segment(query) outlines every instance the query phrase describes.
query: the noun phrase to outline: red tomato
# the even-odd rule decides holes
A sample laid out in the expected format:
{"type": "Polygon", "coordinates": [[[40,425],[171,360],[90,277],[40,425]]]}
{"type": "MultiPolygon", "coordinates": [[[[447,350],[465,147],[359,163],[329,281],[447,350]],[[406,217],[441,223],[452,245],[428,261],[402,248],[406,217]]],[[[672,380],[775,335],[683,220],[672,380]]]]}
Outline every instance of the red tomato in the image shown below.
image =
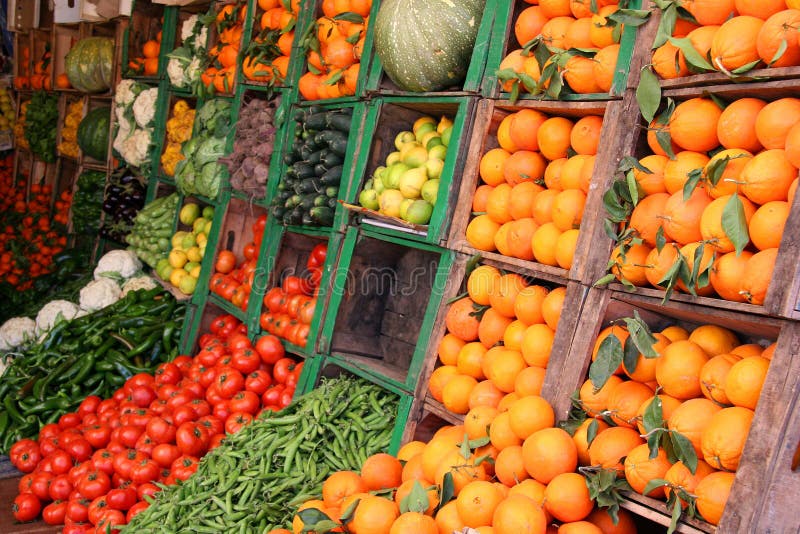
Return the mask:
{"type": "MultiPolygon", "coordinates": [[[[317,289],[319,287],[322,277],[322,268],[314,268],[309,271],[308,276],[308,283],[313,289],[317,289]]],[[[316,294],[313,292],[312,290],[312,294],[316,294]]]]}
{"type": "Polygon", "coordinates": [[[135,447],[136,450],[141,452],[147,456],[151,456],[152,451],[157,444],[147,433],[143,433],[137,441],[135,447]]]}
{"type": "Polygon", "coordinates": [[[279,311],[284,295],[283,290],[279,287],[274,287],[267,291],[263,298],[263,305],[272,313],[276,313],[279,311]]]}
{"type": "Polygon", "coordinates": [[[298,318],[301,323],[306,324],[311,324],[314,316],[317,299],[315,298],[307,298],[301,305],[300,309],[298,313],[298,318]]]}
{"type": "Polygon", "coordinates": [[[99,520],[101,515],[109,509],[109,507],[105,496],[101,496],[96,498],[92,500],[88,507],[88,518],[90,522],[96,525],[99,520]]]}
{"type": "Polygon", "coordinates": [[[137,500],[144,501],[147,496],[153,496],[160,491],[159,487],[152,483],[145,483],[138,486],[136,490],[137,500]]]}
{"type": "Polygon", "coordinates": [[[44,507],[42,514],[44,522],[50,525],[56,525],[63,524],[66,516],[67,502],[59,500],[51,503],[44,507]]]}
{"type": "Polygon", "coordinates": [[[145,510],[149,507],[149,503],[142,500],[131,507],[128,511],[126,515],[126,522],[130,523],[133,518],[140,513],[145,510]]]}
{"type": "Polygon", "coordinates": [[[198,398],[190,402],[189,405],[199,419],[210,414],[212,409],[210,403],[203,399],[198,398]]]}
{"type": "Polygon", "coordinates": [[[18,493],[32,493],[32,488],[33,479],[35,475],[34,473],[28,473],[20,478],[18,485],[18,493]]]}
{"type": "Polygon", "coordinates": [[[215,434],[211,439],[209,445],[209,451],[210,451],[222,444],[222,440],[226,437],[226,433],[218,433],[220,434],[215,434]]]}
{"type": "MultiPolygon", "coordinates": [[[[83,463],[73,467],[68,473],[67,475],[72,486],[75,487],[82,476],[98,468],[94,466],[94,455],[93,460],[88,462],[83,463]]],[[[113,472],[113,466],[107,474],[113,472]]]]}
{"type": "Polygon", "coordinates": [[[122,511],[126,511],[132,507],[138,500],[137,491],[130,487],[125,488],[119,488],[111,489],[106,496],[106,501],[109,508],[122,511]]]}
{"type": "Polygon", "coordinates": [[[195,360],[207,368],[213,367],[226,351],[223,345],[219,343],[212,343],[200,350],[195,358],[195,360]]]}
{"type": "Polygon", "coordinates": [[[16,468],[24,473],[30,473],[36,468],[42,459],[39,444],[31,439],[24,439],[15,443],[11,448],[9,452],[9,457],[12,463],[16,468]]]}
{"type": "Polygon", "coordinates": [[[286,387],[282,384],[273,384],[268,388],[262,396],[262,405],[269,405],[278,406],[280,401],[281,395],[286,387]]]}
{"type": "Polygon", "coordinates": [[[124,514],[120,511],[112,509],[108,509],[98,514],[98,520],[96,523],[96,532],[101,533],[115,534],[120,532],[120,530],[113,527],[125,525],[126,523],[124,514]]]}
{"type": "Polygon", "coordinates": [[[134,375],[127,380],[124,387],[129,392],[129,388],[134,388],[140,386],[146,386],[151,387],[155,384],[155,379],[153,375],[146,373],[139,373],[134,375]]]}
{"type": "Polygon", "coordinates": [[[212,334],[222,336],[228,335],[222,333],[233,329],[238,325],[238,320],[233,315],[225,314],[217,317],[213,320],[209,328],[212,334]]]}
{"type": "Polygon", "coordinates": [[[250,260],[255,259],[256,255],[257,255],[258,251],[254,242],[249,242],[244,246],[243,250],[243,254],[246,260],[250,260]]]}
{"type": "Polygon", "coordinates": [[[145,428],[147,433],[157,444],[173,442],[176,429],[174,424],[173,424],[162,417],[152,417],[145,428]]]}
{"type": "Polygon", "coordinates": [[[212,415],[207,415],[198,419],[197,423],[203,426],[207,431],[210,436],[224,432],[224,424],[223,420],[216,416],[212,415]]]}
{"type": "Polygon", "coordinates": [[[40,451],[43,457],[47,457],[55,451],[60,449],[60,443],[56,434],[56,436],[46,438],[42,439],[41,436],[39,442],[40,451]]]}
{"type": "Polygon", "coordinates": [[[18,495],[14,500],[12,507],[13,514],[15,519],[20,522],[28,522],[37,518],[41,510],[41,504],[39,500],[34,494],[27,493],[18,495]]]}
{"type": "Polygon", "coordinates": [[[213,415],[219,419],[224,420],[229,416],[231,412],[229,402],[228,400],[221,400],[218,402],[213,404],[213,415]]]}
{"type": "Polygon", "coordinates": [[[122,479],[129,480],[132,467],[138,462],[139,462],[147,457],[145,455],[132,449],[127,449],[115,454],[113,462],[114,470],[122,479]]]}
{"type": "Polygon", "coordinates": [[[159,399],[151,403],[149,410],[155,415],[159,416],[164,414],[169,409],[168,407],[167,400],[159,399]]]}
{"type": "Polygon", "coordinates": [[[118,432],[118,441],[128,448],[134,448],[137,441],[144,432],[144,428],[139,426],[129,425],[123,425],[112,432],[112,437],[114,432],[118,432]]]}
{"type": "Polygon", "coordinates": [[[150,403],[157,398],[157,395],[153,388],[146,386],[138,386],[133,388],[130,393],[131,398],[136,405],[142,408],[148,407],[150,403]]]}
{"type": "Polygon", "coordinates": [[[231,366],[246,375],[258,369],[261,363],[260,355],[250,347],[233,350],[231,366]]]}
{"type": "Polygon", "coordinates": [[[262,361],[266,364],[274,364],[284,357],[285,353],[285,349],[281,341],[278,337],[271,335],[264,335],[257,340],[255,345],[256,351],[259,355],[262,361]]]}
{"type": "Polygon", "coordinates": [[[231,411],[234,413],[240,412],[247,413],[251,415],[255,414],[258,410],[260,405],[260,400],[258,395],[251,391],[244,390],[237,393],[229,402],[231,411]]]}
{"type": "Polygon", "coordinates": [[[116,410],[118,406],[118,404],[115,400],[111,399],[105,399],[98,404],[96,412],[102,418],[104,413],[109,413],[116,410]]]}
{"type": "Polygon", "coordinates": [[[87,439],[79,438],[69,442],[65,447],[65,451],[75,460],[79,462],[84,462],[90,458],[94,449],[91,443],[87,439]]]}
{"type": "Polygon", "coordinates": [[[106,494],[109,490],[111,486],[111,481],[108,475],[102,471],[94,470],[82,476],[78,481],[76,486],[81,495],[89,499],[94,499],[106,494]]]}
{"type": "Polygon", "coordinates": [[[170,467],[173,461],[181,455],[180,449],[175,445],[168,443],[162,443],[153,448],[152,455],[152,459],[160,466],[165,468],[170,467]]]}
{"type": "Polygon", "coordinates": [[[73,522],[84,522],[88,520],[88,507],[91,501],[85,498],[72,498],[67,501],[66,517],[73,522]]]}
{"type": "Polygon", "coordinates": [[[63,430],[76,427],[81,424],[82,417],[80,414],[72,412],[74,413],[67,413],[63,415],[59,418],[58,426],[63,430]]]}
{"type": "Polygon", "coordinates": [[[177,427],[186,422],[195,421],[197,417],[192,407],[188,404],[184,404],[173,411],[172,416],[174,423],[177,427]]]}
{"type": "Polygon", "coordinates": [[[48,491],[50,499],[54,501],[61,500],[67,500],[73,490],[73,486],[69,479],[69,475],[63,474],[55,477],[51,480],[48,491]]]}
{"type": "Polygon", "coordinates": [[[294,388],[286,388],[280,396],[279,405],[282,409],[287,406],[291,403],[294,393],[294,388]]]}
{"type": "Polygon", "coordinates": [[[225,431],[229,434],[233,434],[237,432],[244,426],[252,422],[253,418],[253,414],[239,412],[237,413],[232,413],[228,418],[225,423],[225,431]]]}
{"type": "Polygon", "coordinates": [[[193,360],[191,356],[185,355],[179,355],[171,362],[178,367],[182,374],[185,374],[187,370],[191,367],[193,360]]]}
{"type": "Polygon", "coordinates": [[[97,449],[101,449],[105,447],[110,440],[111,433],[111,429],[109,425],[104,423],[100,423],[84,428],[83,433],[85,440],[89,442],[91,446],[97,449]]]}
{"type": "Polygon", "coordinates": [[[287,276],[284,280],[282,286],[283,292],[291,296],[292,295],[302,295],[300,294],[312,295],[313,289],[307,279],[296,276],[287,276]]]}
{"type": "Polygon", "coordinates": [[[44,426],[40,429],[39,436],[39,444],[41,445],[44,440],[55,437],[60,433],[62,429],[55,423],[51,423],[44,426]]]}
{"type": "Polygon", "coordinates": [[[131,470],[131,481],[135,484],[141,484],[157,480],[160,475],[161,468],[158,463],[150,459],[146,459],[134,465],[131,470]]]}
{"type": "Polygon", "coordinates": [[[251,348],[252,345],[250,340],[245,333],[241,333],[237,331],[238,332],[234,332],[227,338],[226,343],[228,350],[232,352],[238,349],[247,348],[251,348]]]}
{"type": "Polygon", "coordinates": [[[185,391],[189,393],[193,396],[193,399],[201,399],[204,395],[206,388],[197,381],[195,381],[184,379],[178,385],[185,391]]]}
{"type": "Polygon", "coordinates": [[[73,466],[73,459],[70,454],[63,450],[59,449],[49,454],[47,458],[51,462],[52,472],[55,475],[68,473],[73,466]]]}
{"type": "Polygon", "coordinates": [[[273,375],[276,381],[280,383],[285,383],[288,376],[294,370],[297,363],[293,359],[289,358],[282,358],[275,362],[273,370],[273,375]]]}
{"type": "Polygon", "coordinates": [[[189,403],[195,398],[192,392],[185,390],[179,390],[169,398],[167,402],[168,408],[174,411],[179,407],[189,403]]]}
{"type": "Polygon", "coordinates": [[[263,394],[272,383],[272,378],[268,372],[260,370],[256,370],[247,376],[245,382],[245,388],[247,391],[251,391],[259,396],[263,394]]]}
{"type": "Polygon", "coordinates": [[[307,264],[307,268],[311,269],[322,266],[326,260],[327,250],[327,243],[320,243],[313,248],[311,252],[307,264]]]}
{"type": "Polygon", "coordinates": [[[165,362],[158,366],[155,373],[155,383],[159,385],[167,383],[170,384],[177,384],[183,377],[181,370],[174,362],[165,362]]]}
{"type": "Polygon", "coordinates": [[[244,388],[245,381],[242,373],[235,369],[231,368],[220,370],[213,385],[218,389],[218,392],[223,398],[228,399],[232,398],[236,393],[244,388]]]}
{"type": "Polygon", "coordinates": [[[91,463],[94,469],[102,471],[110,476],[113,474],[114,470],[113,464],[114,454],[107,449],[103,448],[104,449],[99,449],[93,453],[91,463]]]}
{"type": "Polygon", "coordinates": [[[171,474],[178,480],[187,480],[197,469],[198,462],[197,458],[191,456],[183,455],[174,461],[171,467],[171,474]]]}
{"type": "Polygon", "coordinates": [[[185,422],[178,427],[176,434],[176,444],[183,455],[201,457],[207,448],[207,441],[209,437],[203,427],[192,422],[185,422]]]}

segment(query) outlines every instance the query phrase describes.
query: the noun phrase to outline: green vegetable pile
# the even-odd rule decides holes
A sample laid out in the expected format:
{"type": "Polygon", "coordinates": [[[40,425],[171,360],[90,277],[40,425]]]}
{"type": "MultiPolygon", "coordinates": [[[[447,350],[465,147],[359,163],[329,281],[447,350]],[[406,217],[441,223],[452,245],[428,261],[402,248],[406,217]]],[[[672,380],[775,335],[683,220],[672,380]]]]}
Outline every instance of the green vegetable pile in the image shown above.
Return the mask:
{"type": "Polygon", "coordinates": [[[36,436],[43,425],[54,422],[63,414],[75,410],[87,396],[94,395],[107,398],[131,376],[141,372],[152,373],[160,363],[172,360],[177,354],[185,307],[160,287],[155,289],[133,291],[111,306],[76,319],[60,322],[38,343],[30,347],[10,361],[0,380],[0,452],[6,453],[14,442],[23,438],[36,436]]]}
{"type": "Polygon", "coordinates": [[[35,91],[32,96],[25,115],[25,129],[24,134],[32,152],[37,158],[48,163],[56,162],[56,134],[57,130],[55,126],[58,122],[58,94],[42,91],[35,91]]]}
{"type": "Polygon", "coordinates": [[[130,250],[134,251],[143,262],[154,268],[160,259],[166,257],[170,249],[170,238],[173,233],[174,220],[179,198],[177,192],[168,196],[157,198],[140,210],[134,220],[133,227],[126,238],[130,250]]]}
{"type": "Polygon", "coordinates": [[[182,153],[186,158],[177,164],[175,178],[179,189],[186,195],[198,194],[213,200],[218,196],[227,168],[217,160],[225,156],[227,137],[231,130],[231,102],[223,98],[215,98],[208,101],[197,111],[194,136],[183,144],[182,153]]]}
{"type": "Polygon", "coordinates": [[[106,176],[105,172],[88,170],[81,174],[77,180],[77,189],[73,197],[72,206],[72,219],[74,233],[82,235],[95,235],[99,232],[106,176]]]}
{"type": "Polygon", "coordinates": [[[324,381],[317,389],[299,398],[279,413],[269,413],[224,440],[222,444],[202,459],[195,474],[180,485],[165,487],[156,494],[154,502],[121,530],[125,533],[161,533],[194,532],[198,533],[263,532],[290,525],[296,507],[309,499],[321,497],[321,484],[330,473],[341,470],[358,470],[367,457],[388,448],[397,406],[397,396],[359,379],[343,377],[324,381]]]}
{"type": "Polygon", "coordinates": [[[278,192],[272,204],[272,215],[286,225],[308,225],[331,226],[336,205],[352,119],[352,109],[330,110],[316,106],[296,111],[295,119],[298,123],[295,132],[295,141],[284,156],[284,163],[289,166],[278,187],[278,192]]]}

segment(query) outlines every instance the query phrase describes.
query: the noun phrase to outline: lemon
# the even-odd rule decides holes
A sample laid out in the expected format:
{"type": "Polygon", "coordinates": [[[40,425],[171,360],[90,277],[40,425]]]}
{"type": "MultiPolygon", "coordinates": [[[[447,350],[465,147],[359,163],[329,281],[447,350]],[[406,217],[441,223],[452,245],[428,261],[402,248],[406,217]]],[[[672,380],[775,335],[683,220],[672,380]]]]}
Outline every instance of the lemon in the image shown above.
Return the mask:
{"type": "Polygon", "coordinates": [[[424,126],[429,125],[435,130],[436,126],[436,120],[429,116],[424,116],[417,119],[413,124],[412,129],[415,134],[424,126]]]}
{"type": "Polygon", "coordinates": [[[187,255],[183,250],[177,249],[173,249],[169,254],[168,260],[170,265],[176,269],[180,269],[186,264],[188,260],[187,255]]]}
{"type": "Polygon", "coordinates": [[[172,272],[169,277],[169,281],[174,287],[179,287],[182,279],[189,276],[185,270],[181,268],[175,268],[172,272]]]}
{"type": "Polygon", "coordinates": [[[201,264],[200,266],[199,264],[195,267],[190,271],[189,270],[189,275],[194,278],[199,278],[200,273],[201,269],[201,264]]]}
{"type": "Polygon", "coordinates": [[[191,295],[195,291],[197,283],[197,278],[194,277],[187,274],[181,278],[178,285],[178,289],[185,295],[191,295]]]}
{"type": "Polygon", "coordinates": [[[442,116],[439,123],[438,124],[436,130],[441,134],[443,134],[446,129],[452,127],[453,123],[452,120],[445,116],[442,116]]]}
{"type": "Polygon", "coordinates": [[[189,262],[200,262],[203,256],[201,254],[199,246],[192,246],[186,250],[186,256],[189,262]]]}
{"type": "Polygon", "coordinates": [[[379,198],[380,212],[388,216],[399,217],[400,213],[400,206],[404,199],[403,195],[399,190],[393,189],[388,189],[381,193],[379,198]]]}
{"type": "Polygon", "coordinates": [[[179,219],[181,223],[187,226],[192,224],[199,216],[201,211],[199,205],[190,202],[184,205],[181,209],[179,213],[179,219]]]}
{"type": "Polygon", "coordinates": [[[403,162],[407,165],[413,167],[419,167],[425,164],[428,159],[428,151],[423,147],[419,145],[414,145],[404,153],[403,162]]]}
{"type": "Polygon", "coordinates": [[[413,224],[425,225],[429,223],[433,210],[433,206],[425,200],[415,200],[408,209],[406,216],[407,221],[413,224]]]}
{"type": "Polygon", "coordinates": [[[399,189],[403,197],[413,199],[419,198],[423,184],[427,181],[427,174],[424,167],[418,167],[407,170],[400,177],[399,189]]]}
{"type": "Polygon", "coordinates": [[[434,158],[430,158],[425,164],[426,173],[429,179],[440,179],[442,171],[444,167],[444,161],[440,159],[434,158]]]}
{"type": "Polygon", "coordinates": [[[173,248],[181,248],[181,244],[183,239],[189,233],[184,231],[178,231],[171,237],[171,244],[173,248]]]}
{"type": "Polygon", "coordinates": [[[204,230],[205,226],[205,225],[208,221],[208,220],[202,217],[197,217],[192,224],[193,229],[193,233],[198,233],[204,230]]]}
{"type": "Polygon", "coordinates": [[[401,160],[401,153],[398,151],[394,151],[396,152],[392,152],[387,156],[386,161],[386,166],[388,167],[395,163],[400,162],[401,160]]]}
{"type": "Polygon", "coordinates": [[[416,139],[413,132],[405,131],[401,131],[395,138],[394,144],[397,150],[401,150],[404,145],[409,142],[414,142],[416,139]]]}

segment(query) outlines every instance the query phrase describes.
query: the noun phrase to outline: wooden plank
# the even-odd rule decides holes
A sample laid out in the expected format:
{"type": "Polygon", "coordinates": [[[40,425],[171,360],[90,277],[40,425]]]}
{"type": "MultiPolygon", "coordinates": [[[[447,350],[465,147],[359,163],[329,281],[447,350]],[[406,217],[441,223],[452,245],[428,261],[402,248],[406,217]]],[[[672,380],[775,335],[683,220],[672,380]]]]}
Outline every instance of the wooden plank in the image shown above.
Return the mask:
{"type": "MultiPolygon", "coordinates": [[[[671,517],[664,503],[632,492],[624,492],[625,499],[619,506],[630,511],[655,523],[665,526],[669,526],[671,521],[671,517]]],[[[703,521],[685,517],[679,521],[675,532],[686,534],[708,534],[716,532],[715,527],[703,521]]]]}
{"type": "Polygon", "coordinates": [[[62,526],[53,526],[45,524],[42,520],[29,523],[17,523],[13,517],[10,506],[17,494],[17,488],[19,481],[19,477],[0,479],[0,502],[4,503],[3,509],[0,513],[0,531],[4,534],[15,534],[19,533],[36,534],[53,534],[61,532],[62,526]]]}

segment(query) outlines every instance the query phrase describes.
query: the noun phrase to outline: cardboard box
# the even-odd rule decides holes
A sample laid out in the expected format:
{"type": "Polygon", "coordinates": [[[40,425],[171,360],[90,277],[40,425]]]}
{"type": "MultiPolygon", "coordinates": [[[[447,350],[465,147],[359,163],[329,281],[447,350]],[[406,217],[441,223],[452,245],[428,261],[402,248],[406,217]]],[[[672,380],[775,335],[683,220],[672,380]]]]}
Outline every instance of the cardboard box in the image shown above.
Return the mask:
{"type": "Polygon", "coordinates": [[[10,31],[23,31],[38,27],[40,18],[40,10],[41,4],[40,0],[8,0],[7,5],[7,26],[10,31]]]}

